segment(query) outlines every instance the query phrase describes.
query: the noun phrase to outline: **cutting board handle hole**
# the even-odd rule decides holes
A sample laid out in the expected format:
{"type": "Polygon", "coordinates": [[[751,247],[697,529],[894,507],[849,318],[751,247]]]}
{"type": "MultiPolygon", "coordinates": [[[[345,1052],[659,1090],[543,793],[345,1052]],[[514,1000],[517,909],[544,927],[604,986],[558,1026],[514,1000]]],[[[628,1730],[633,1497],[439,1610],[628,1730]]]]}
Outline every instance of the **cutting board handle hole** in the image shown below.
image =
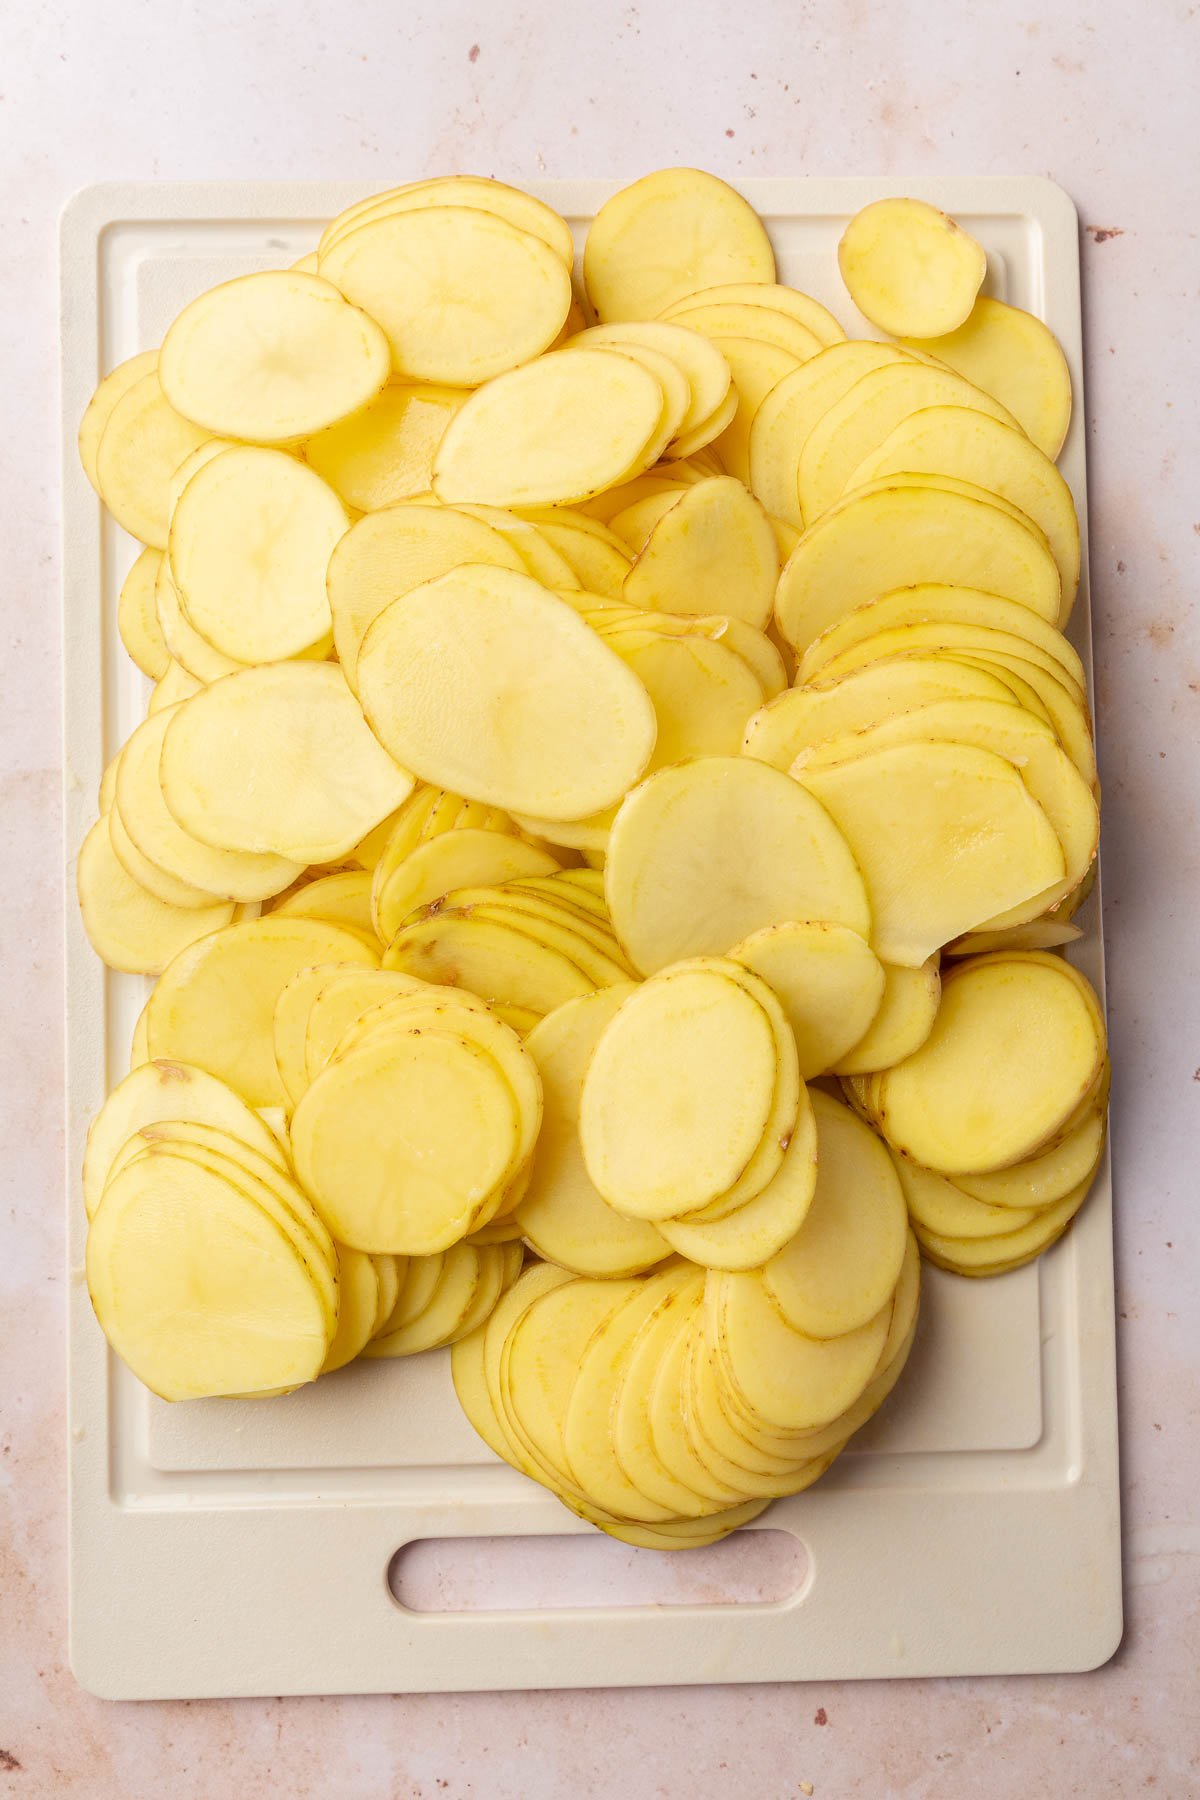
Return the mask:
{"type": "Polygon", "coordinates": [[[711,1546],[668,1552],[633,1547],[599,1534],[419,1539],[397,1550],[389,1565],[388,1584],[394,1600],[408,1612],[427,1614],[648,1607],[777,1606],[794,1602],[808,1584],[812,1564],[805,1544],[790,1531],[762,1529],[739,1532],[711,1546]]]}

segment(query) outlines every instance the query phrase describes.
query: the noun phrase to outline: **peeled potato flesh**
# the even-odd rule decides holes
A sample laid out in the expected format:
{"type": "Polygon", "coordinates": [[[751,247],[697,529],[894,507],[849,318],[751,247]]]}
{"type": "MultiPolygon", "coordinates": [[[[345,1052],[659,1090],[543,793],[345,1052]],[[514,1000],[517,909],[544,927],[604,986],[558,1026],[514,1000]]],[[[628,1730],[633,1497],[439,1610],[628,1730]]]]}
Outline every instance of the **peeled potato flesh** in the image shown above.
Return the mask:
{"type": "Polygon", "coordinates": [[[358,662],[359,689],[367,718],[385,748],[422,778],[487,803],[551,819],[579,818],[618,800],[644,769],[654,744],[655,722],[651,702],[640,682],[571,610],[527,578],[508,571],[474,567],[426,584],[389,606],[368,631],[358,662]]]}
{"type": "Polygon", "coordinates": [[[77,444],[80,461],[89,482],[96,491],[100,492],[97,471],[97,455],[100,439],[117,403],[131,387],[145,376],[156,372],[159,353],[157,349],[149,349],[126,359],[101,380],[86,408],[78,429],[77,444]]]}
{"type": "Polygon", "coordinates": [[[728,364],[718,347],[698,331],[681,324],[656,321],[620,321],[592,327],[570,340],[567,347],[644,346],[668,357],[680,370],[688,384],[688,407],[678,426],[674,444],[694,439],[699,431],[712,420],[730,393],[732,379],[728,364]]]}
{"type": "Polygon", "coordinates": [[[337,1249],[339,1306],[337,1328],[320,1371],[323,1375],[335,1372],[356,1358],[370,1342],[379,1305],[380,1279],[375,1262],[363,1253],[340,1244],[337,1249]]]}
{"type": "Polygon", "coordinates": [[[368,513],[431,491],[433,459],[449,420],[466,399],[463,390],[399,382],[389,384],[360,410],[311,437],[305,445],[305,460],[349,506],[368,513]]]}
{"type": "Polygon", "coordinates": [[[382,327],[390,346],[393,371],[399,377],[461,387],[475,386],[537,356],[552,343],[564,324],[571,300],[570,275],[560,256],[540,239],[494,215],[468,207],[437,207],[384,216],[353,227],[320,258],[321,274],[382,327]]]}
{"type": "Polygon", "coordinates": [[[942,1001],[932,1033],[920,1050],[881,1077],[880,1106],[883,1129],[891,1143],[920,1164],[943,1173],[996,1171],[1033,1156],[1052,1138],[1097,1079],[1104,1060],[1103,1026],[1091,994],[1059,957],[981,957],[957,966],[943,981],[942,1001]]]}
{"type": "Polygon", "coordinates": [[[161,766],[164,797],[185,829],[220,847],[289,857],[298,862],[329,862],[350,850],[369,828],[395,809],[412,789],[414,777],[395,763],[373,735],[336,665],[287,662],[241,672],[214,684],[183,703],[170,722],[163,742],[161,766]]]}
{"type": "Polygon", "coordinates": [[[353,927],[370,937],[374,929],[371,907],[371,878],[365,871],[351,870],[316,878],[307,882],[271,909],[276,916],[316,918],[353,927]]]}
{"type": "Polygon", "coordinates": [[[825,921],[790,921],[766,927],[731,948],[730,955],[761,977],[782,1001],[797,1044],[802,1078],[808,1080],[831,1069],[863,1038],[879,1010],[885,986],[885,969],[863,937],[850,928],[825,921]]]}
{"type": "Polygon", "coordinates": [[[1072,409],[1072,379],[1062,349],[1050,328],[1032,314],[991,297],[980,295],[967,319],[956,329],[942,335],[904,334],[908,349],[931,356],[961,374],[1005,405],[1032,441],[1051,459],[1057,458],[1066,436],[1072,409]]]}
{"type": "Polygon", "coordinates": [[[169,484],[173,471],[210,433],[175,411],[165,396],[156,370],[149,371],[124,390],[110,412],[95,453],[95,481],[103,501],[119,525],[148,546],[166,549],[169,518],[169,484]]]}
{"type": "Polygon", "coordinates": [[[779,561],[770,521],[760,505],[733,477],[717,477],[691,487],[658,523],[626,577],[621,596],[631,604],[650,611],[700,615],[725,613],[762,628],[771,616],[779,561]]]}
{"type": "Polygon", "coordinates": [[[933,1232],[944,1236],[992,1238],[1010,1231],[1017,1231],[1034,1222],[1040,1209],[1032,1207],[1006,1208],[976,1200],[947,1178],[899,1156],[896,1166],[914,1226],[924,1232],[933,1232]]]}
{"type": "Polygon", "coordinates": [[[375,912],[380,939],[386,944],[408,916],[433,901],[465,886],[498,884],[523,875],[549,874],[559,866],[549,852],[502,833],[482,830],[450,831],[419,846],[380,889],[375,912]]]}
{"type": "Polygon", "coordinates": [[[1091,1176],[1057,1202],[1043,1209],[1022,1227],[989,1237],[956,1237],[929,1230],[918,1224],[914,1227],[925,1254],[938,1265],[967,1276],[1009,1271],[1037,1257],[1059,1239],[1086,1200],[1091,1184],[1091,1176]]]}
{"type": "Polygon", "coordinates": [[[113,850],[106,817],[94,824],[80,849],[76,869],[76,886],[84,927],[94,951],[108,967],[130,973],[158,974],[182,949],[228,924],[233,916],[233,904],[221,901],[206,907],[179,907],[168,904],[147,891],[126,872],[113,850]]]}
{"type": "Polygon", "coordinates": [[[1083,1121],[1062,1138],[1036,1156],[994,1173],[958,1174],[954,1184],[972,1198],[989,1205],[1010,1208],[1038,1208],[1052,1205],[1094,1172],[1102,1153],[1106,1128],[1106,1111],[1099,1102],[1083,1121]]]}
{"type": "Polygon", "coordinates": [[[732,417],[713,445],[725,469],[749,487],[749,450],[753,424],[760,407],[777,384],[803,364],[802,360],[780,346],[757,339],[726,336],[719,339],[719,346],[731,368],[736,396],[736,408],[732,417]]]}
{"type": "Polygon", "coordinates": [[[665,310],[665,317],[687,323],[683,315],[696,307],[717,304],[748,304],[771,309],[774,313],[781,313],[801,324],[826,347],[846,340],[845,333],[832,313],[810,295],[785,285],[767,282],[736,282],[714,286],[685,297],[665,310]]]}
{"type": "Polygon", "coordinates": [[[248,666],[222,653],[197,631],[185,613],[179,593],[171,575],[169,559],[164,555],[157,571],[155,590],[156,609],[162,634],[172,657],[199,686],[248,666]]]}
{"type": "Polygon", "coordinates": [[[945,213],[921,200],[892,197],[869,204],[852,217],[838,246],[838,263],[845,285],[860,313],[893,337],[935,337],[955,330],[968,318],[987,270],[987,258],[981,246],[945,213]]]}
{"type": "Polygon", "coordinates": [[[843,836],[827,812],[788,777],[746,757],[708,757],[657,772],[629,795],[619,811],[611,833],[605,879],[608,906],[619,938],[636,966],[646,975],[686,956],[724,953],[755,931],[791,919],[817,919],[845,925],[869,938],[871,915],[861,873],[843,836]]]}
{"type": "Polygon", "coordinates": [[[534,196],[492,178],[460,175],[427,179],[376,195],[347,208],[327,227],[320,241],[318,255],[324,255],[348,231],[371,219],[399,212],[446,206],[470,207],[491,213],[548,244],[570,270],[574,257],[574,246],[569,226],[557,212],[534,196]]]}
{"type": "Polygon", "coordinates": [[[304,1027],[304,1088],[308,1085],[325,1066],[350,1027],[368,1014],[371,1009],[403,994],[422,990],[425,985],[396,971],[337,968],[328,971],[311,996],[304,1027]]]}
{"type": "Polygon", "coordinates": [[[695,295],[689,303],[672,309],[671,319],[708,336],[719,346],[724,338],[731,337],[775,345],[800,361],[816,356],[822,347],[821,339],[803,323],[791,315],[777,311],[765,303],[713,302],[695,295]]]}
{"type": "Polygon", "coordinates": [[[625,187],[602,205],[588,229],[583,258],[583,273],[588,296],[600,321],[652,319],[685,295],[726,282],[773,282],[776,267],[769,239],[754,209],[732,188],[714,176],[698,170],[681,168],[660,170],[625,187]]]}
{"type": "Polygon", "coordinates": [[[374,1338],[366,1353],[370,1359],[416,1354],[448,1342],[457,1335],[462,1322],[472,1309],[485,1269],[491,1261],[490,1254],[460,1241],[446,1252],[436,1286],[425,1307],[405,1323],[393,1326],[391,1319],[386,1329],[374,1338]]]}
{"type": "Polygon", "coordinates": [[[502,1012],[514,1008],[536,1020],[568,1000],[595,990],[595,982],[574,961],[511,926],[498,921],[438,912],[402,926],[385,951],[385,966],[435,983],[465,987],[502,1012]]]}
{"type": "Polygon", "coordinates": [[[140,554],[123,582],[118,599],[117,626],[125,650],[140,671],[155,682],[166,674],[171,661],[170,652],[164,640],[158,618],[155,597],[155,584],[162,553],[148,546],[140,554]]]}
{"type": "Polygon", "coordinates": [[[706,1291],[707,1322],[718,1360],[735,1392],[769,1427],[796,1430],[824,1425],[851,1406],[869,1382],[887,1337],[891,1311],[891,1300],[862,1327],[820,1340],[798,1332],[785,1322],[766,1286],[765,1274],[757,1272],[709,1274],[706,1291]]]}
{"type": "Polygon", "coordinates": [[[914,1053],[928,1037],[937,1014],[941,988],[937,955],[914,969],[884,962],[884,986],[879,1008],[866,1032],[836,1065],[836,1073],[850,1076],[884,1069],[914,1053]]]}
{"type": "Polygon", "coordinates": [[[251,273],[211,288],[185,307],[165,335],[158,370],[167,398],[179,413],[215,433],[249,442],[278,443],[303,438],[358,410],[377,394],[388,378],[390,359],[387,339],[374,319],[348,303],[328,280],[292,269],[251,273]]]}

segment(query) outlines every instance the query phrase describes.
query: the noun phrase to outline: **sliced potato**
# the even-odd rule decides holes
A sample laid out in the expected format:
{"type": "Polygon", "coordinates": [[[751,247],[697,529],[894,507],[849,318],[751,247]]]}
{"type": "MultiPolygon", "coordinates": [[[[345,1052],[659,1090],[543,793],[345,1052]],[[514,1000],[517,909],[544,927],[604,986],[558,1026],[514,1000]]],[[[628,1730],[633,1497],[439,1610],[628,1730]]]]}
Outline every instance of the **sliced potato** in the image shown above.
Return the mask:
{"type": "Polygon", "coordinates": [[[151,894],[129,875],[113,851],[107,818],[102,818],[92,827],[80,849],[76,867],[76,887],[84,927],[93,948],[106,966],[130,973],[159,974],[183,948],[229,924],[234,912],[232,903],[218,901],[207,907],[175,907],[151,894]]]}
{"type": "Polygon", "coordinates": [[[185,308],[168,329],[159,359],[159,375],[167,398],[180,414],[219,435],[261,444],[299,440],[358,410],[377,394],[388,378],[390,360],[387,340],[375,319],[348,303],[333,285],[316,275],[293,269],[250,273],[210,288],[185,308]]]}
{"type": "Polygon", "coordinates": [[[662,316],[686,323],[684,315],[695,307],[726,303],[758,305],[783,314],[801,324],[825,346],[845,341],[845,333],[833,314],[812,296],[788,286],[770,282],[736,282],[711,287],[685,297],[666,309],[662,316]]]}
{"type": "Polygon", "coordinates": [[[359,1355],[370,1342],[380,1302],[380,1278],[376,1262],[364,1253],[340,1244],[337,1248],[339,1306],[337,1328],[322,1366],[321,1374],[330,1374],[343,1367],[359,1355]]]}
{"type": "Polygon", "coordinates": [[[334,244],[349,231],[374,218],[407,211],[446,206],[475,208],[493,214],[546,243],[570,269],[574,259],[574,247],[570,229],[565,220],[545,203],[530,194],[489,177],[460,176],[430,178],[373,196],[346,209],[323,232],[318,254],[327,254],[334,244]]]}
{"type": "Polygon", "coordinates": [[[184,611],[180,595],[172,577],[168,557],[163,555],[156,577],[155,593],[156,609],[162,634],[172,657],[197,685],[203,685],[248,666],[226,655],[208,642],[194,627],[184,611]]]}
{"type": "Polygon", "coordinates": [[[765,304],[708,300],[694,295],[686,306],[680,305],[671,310],[671,319],[685,324],[711,338],[719,347],[723,339],[730,337],[776,345],[800,362],[819,354],[823,342],[810,328],[792,315],[778,311],[765,304]]]}
{"type": "Polygon", "coordinates": [[[386,944],[409,916],[455,889],[505,882],[524,875],[550,874],[558,865],[553,856],[544,850],[503,833],[470,829],[448,832],[419,846],[379,890],[375,907],[376,928],[386,944]]]}
{"type": "Polygon", "coordinates": [[[929,1230],[918,1224],[914,1227],[925,1255],[940,1266],[960,1274],[979,1277],[1008,1272],[1034,1259],[1058,1241],[1087,1198],[1091,1185],[1090,1177],[1056,1203],[1043,1209],[1027,1225],[991,1237],[949,1236],[929,1230]]]}
{"type": "Polygon", "coordinates": [[[110,411],[95,453],[95,485],[116,522],[147,546],[166,549],[169,518],[169,482],[174,471],[187,455],[212,434],[177,412],[166,398],[156,368],[138,378],[121,393],[110,411]]]}
{"type": "Polygon", "coordinates": [[[893,337],[934,337],[956,330],[969,316],[987,270],[986,254],[979,243],[936,207],[916,199],[890,198],[874,202],[854,214],[838,245],[839,270],[853,301],[863,316],[893,337]]]}
{"type": "Polygon", "coordinates": [[[703,615],[723,613],[761,628],[770,619],[779,567],[774,534],[765,511],[735,478],[719,477],[691,486],[655,526],[624,581],[622,597],[631,604],[649,611],[703,615]]]}
{"type": "Polygon", "coordinates": [[[652,319],[685,295],[726,282],[773,282],[776,267],[769,239],[754,209],[733,189],[713,175],[692,168],[658,170],[621,190],[602,205],[588,229],[582,267],[589,300],[601,321],[652,319]]]}
{"type": "Polygon", "coordinates": [[[1072,378],[1060,345],[1048,327],[1033,314],[988,296],[978,297],[968,318],[955,330],[943,335],[904,334],[907,347],[951,367],[1004,404],[1030,438],[1051,459],[1057,458],[1066,436],[1072,409],[1072,378]]]}
{"type": "Polygon", "coordinates": [[[749,486],[749,447],[754,420],[762,404],[778,383],[803,364],[793,353],[759,339],[726,336],[719,339],[719,346],[731,368],[736,399],[736,411],[718,438],[712,439],[713,447],[727,471],[749,486]]]}
{"type": "Polygon", "coordinates": [[[570,274],[559,255],[540,239],[492,214],[474,208],[441,206],[394,214],[357,224],[320,256],[320,273],[383,328],[390,346],[393,371],[404,378],[462,387],[475,386],[538,355],[552,343],[563,326],[571,300],[570,274]]]}
{"type": "Polygon", "coordinates": [[[402,1324],[388,1320],[387,1328],[373,1339],[365,1352],[370,1359],[416,1354],[452,1341],[459,1333],[463,1323],[474,1309],[477,1295],[485,1272],[495,1264],[495,1272],[499,1272],[498,1253],[459,1242],[444,1253],[437,1283],[424,1308],[402,1324]]]}
{"type": "Polygon", "coordinates": [[[915,1228],[945,1236],[972,1238],[992,1238],[1010,1231],[1019,1231],[1037,1219],[1039,1209],[1031,1207],[1005,1207],[978,1201],[945,1177],[901,1157],[897,1157],[896,1166],[915,1228]]]}
{"type": "Polygon", "coordinates": [[[147,704],[147,711],[150,716],[166,707],[173,705],[197,691],[202,684],[169,654],[168,667],[154,688],[147,704]]]}
{"type": "Polygon", "coordinates": [[[79,425],[77,444],[81,464],[89,483],[100,494],[97,470],[97,456],[100,440],[117,403],[129,389],[144,377],[157,371],[158,349],[149,349],[128,358],[102,379],[89,402],[79,425]]]}
{"type": "Polygon", "coordinates": [[[369,513],[431,491],[433,459],[449,420],[466,399],[461,389],[392,382],[357,412],[336,422],[307,440],[304,453],[306,460],[347,505],[369,513]]]}
{"type": "Polygon", "coordinates": [[[367,718],[383,745],[424,779],[495,805],[549,819],[580,818],[619,799],[647,765],[656,733],[653,707],[641,683],[576,614],[528,578],[500,569],[474,567],[426,584],[389,606],[368,631],[358,662],[359,687],[367,718]]]}
{"type": "Polygon", "coordinates": [[[1106,1092],[1102,1092],[1083,1120],[1034,1157],[995,1172],[958,1174],[954,1185],[969,1196],[986,1205],[1009,1209],[1039,1209],[1055,1203],[1080,1184],[1091,1180],[1102,1156],[1106,1132],[1106,1092]]]}
{"type": "Polygon", "coordinates": [[[863,937],[849,927],[818,921],[790,921],[762,928],[732,948],[728,954],[760,976],[781,999],[796,1040],[802,1078],[808,1080],[831,1069],[861,1041],[879,1011],[885,987],[885,969],[863,937]]]}
{"type": "Polygon", "coordinates": [[[385,951],[385,966],[427,981],[465,988],[483,998],[500,1013],[526,1015],[530,1024],[570,999],[594,991],[596,984],[575,962],[508,923],[439,911],[402,926],[385,951]]]}
{"type": "Polygon", "coordinates": [[[622,321],[594,326],[568,341],[568,347],[645,346],[666,356],[680,369],[688,384],[688,406],[667,455],[683,456],[700,447],[700,431],[716,418],[731,389],[732,374],[720,348],[697,331],[680,324],[651,321],[622,321]],[[679,447],[686,442],[689,447],[686,451],[679,447]]]}
{"type": "Polygon", "coordinates": [[[836,1072],[844,1076],[853,1076],[885,1069],[914,1053],[928,1037],[937,1014],[941,991],[939,963],[936,954],[916,969],[884,963],[884,988],[879,1008],[866,1033],[837,1063],[836,1072]]]}
{"type": "Polygon", "coordinates": [[[763,1272],[709,1274],[705,1288],[709,1342],[730,1385],[743,1403],[769,1427],[794,1430],[823,1426],[848,1409],[861,1395],[874,1372],[887,1337],[892,1308],[890,1299],[871,1320],[856,1329],[820,1340],[800,1333],[787,1324],[767,1289],[763,1272]]]}
{"type": "Polygon", "coordinates": [[[155,595],[155,585],[162,552],[146,546],[133,564],[121,587],[117,609],[117,628],[126,652],[141,672],[157,682],[166,674],[171,662],[171,654],[164,639],[158,617],[155,595]]]}

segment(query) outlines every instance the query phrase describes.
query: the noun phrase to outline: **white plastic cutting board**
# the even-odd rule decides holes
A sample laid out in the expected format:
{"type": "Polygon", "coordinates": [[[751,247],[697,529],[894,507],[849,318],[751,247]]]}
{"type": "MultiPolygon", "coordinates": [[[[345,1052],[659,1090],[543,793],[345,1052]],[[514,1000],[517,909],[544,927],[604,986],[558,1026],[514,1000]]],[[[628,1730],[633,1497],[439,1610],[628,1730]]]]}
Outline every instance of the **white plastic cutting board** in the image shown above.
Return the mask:
{"type": "MultiPolygon", "coordinates": [[[[68,905],[68,1173],[70,1308],[71,1660],[82,1684],[108,1697],[155,1697],[587,1686],[1079,1670],[1107,1660],[1122,1632],[1110,1188],[1106,1169],[1075,1228],[1040,1264],[988,1283],[928,1273],[920,1337],[900,1390],[815,1490],[770,1508],[757,1525],[796,1533],[807,1553],[802,1584],[781,1602],[414,1612],[393,1599],[388,1568],[400,1547],[420,1539],[586,1532],[552,1497],[494,1459],[458,1413],[445,1354],[354,1367],[280,1402],[158,1403],[107,1352],[83,1286],[84,1220],[77,1179],[87,1121],[127,1066],[130,1031],[148,984],[102,971],[68,905]]],[[[69,877],[106,761],[142,715],[145,683],[122,653],[115,627],[116,593],[137,548],[102,513],[74,458],[75,427],[98,377],[134,351],[157,343],[178,308],[203,288],[243,271],[286,264],[313,247],[320,225],[361,191],[344,184],[106,185],[77,196],[62,222],[67,843],[69,877]]],[[[1075,386],[1076,411],[1062,462],[1087,533],[1077,215],[1063,191],[1039,179],[907,181],[749,180],[742,187],[769,225],[783,280],[817,295],[860,333],[837,277],[835,247],[848,216],[871,199],[899,190],[949,209],[989,250],[989,289],[1041,315],[1064,344],[1075,386]]],[[[612,183],[542,183],[536,189],[582,232],[612,183]]],[[[1104,973],[1097,894],[1073,957],[1099,987],[1104,973]]],[[[1071,636],[1090,665],[1086,560],[1071,636]]]]}

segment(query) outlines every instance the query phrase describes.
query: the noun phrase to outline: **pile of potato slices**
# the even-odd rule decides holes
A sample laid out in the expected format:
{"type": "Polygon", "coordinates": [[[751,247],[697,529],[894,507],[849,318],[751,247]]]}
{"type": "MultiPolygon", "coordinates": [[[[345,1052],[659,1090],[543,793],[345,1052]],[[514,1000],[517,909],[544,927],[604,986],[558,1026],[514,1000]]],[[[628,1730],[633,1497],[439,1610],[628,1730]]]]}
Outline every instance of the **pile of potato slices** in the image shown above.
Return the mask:
{"type": "Polygon", "coordinates": [[[1081,570],[1076,507],[1055,462],[1070,420],[1071,382],[1059,345],[1038,319],[982,292],[988,259],[968,233],[924,201],[880,199],[848,222],[837,261],[862,336],[778,276],[768,231],[744,198],[711,174],[672,168],[615,193],[589,226],[579,274],[569,226],[541,199],[480,176],[419,181],[350,206],[294,268],[241,276],[195,298],[153,348],[105,377],[79,428],[82,466],[115,523],[140,542],[116,609],[121,642],[151,684],[145,717],[109,764],[76,871],[84,928],[110,969],[152,978],[130,1065],[90,1127],[83,1176],[89,1293],[109,1344],[146,1385],[164,1398],[279,1396],[354,1362],[452,1347],[453,1383],[468,1419],[493,1450],[603,1531],[651,1548],[709,1543],[820,1476],[899,1380],[917,1327],[921,1256],[969,1277],[1014,1270],[1057,1241],[1083,1202],[1103,1154],[1108,1081],[1104,1019],[1090,984],[1062,958],[1093,876],[1100,813],[1084,668],[1065,634],[1081,570]]]}

